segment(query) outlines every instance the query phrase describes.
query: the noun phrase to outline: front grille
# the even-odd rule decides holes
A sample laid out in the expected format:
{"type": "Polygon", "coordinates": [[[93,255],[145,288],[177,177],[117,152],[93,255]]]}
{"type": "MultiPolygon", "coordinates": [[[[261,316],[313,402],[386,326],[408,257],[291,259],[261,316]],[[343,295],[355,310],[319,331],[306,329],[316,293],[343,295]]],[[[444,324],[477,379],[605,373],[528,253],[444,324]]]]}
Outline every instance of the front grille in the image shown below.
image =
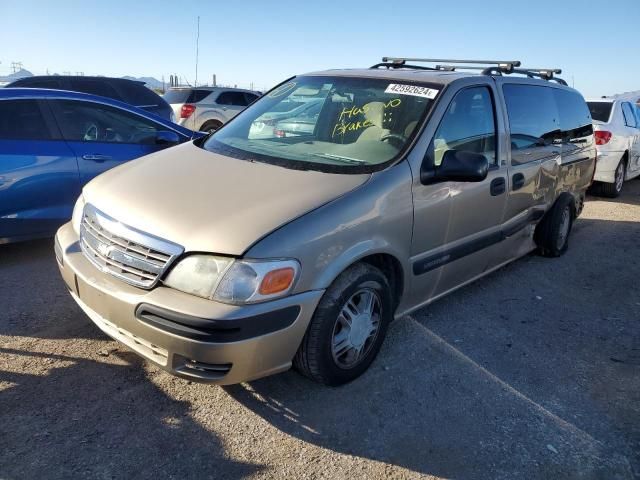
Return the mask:
{"type": "Polygon", "coordinates": [[[109,217],[90,205],[86,205],[83,214],[80,230],[80,243],[84,254],[91,262],[103,271],[111,274],[130,284],[144,288],[152,288],[175,258],[183,252],[183,248],[175,244],[129,227],[109,217]]]}

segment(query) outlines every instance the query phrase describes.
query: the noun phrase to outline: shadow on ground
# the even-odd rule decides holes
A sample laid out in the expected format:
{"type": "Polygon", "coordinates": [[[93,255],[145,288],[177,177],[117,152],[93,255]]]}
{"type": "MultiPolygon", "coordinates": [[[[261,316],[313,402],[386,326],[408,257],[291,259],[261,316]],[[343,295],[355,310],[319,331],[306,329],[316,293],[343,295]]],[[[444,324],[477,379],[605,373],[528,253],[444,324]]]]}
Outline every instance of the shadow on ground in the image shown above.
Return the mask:
{"type": "Polygon", "coordinates": [[[150,382],[140,359],[133,353],[112,352],[108,363],[61,355],[29,353],[0,347],[0,355],[24,355],[50,365],[47,375],[41,376],[0,371],[0,382],[11,384],[10,388],[0,392],[2,408],[0,430],[0,477],[9,479],[48,478],[217,478],[239,479],[260,471],[262,466],[237,462],[226,457],[222,442],[189,417],[189,403],[172,399],[150,382]]]}
{"type": "Polygon", "coordinates": [[[72,301],[59,273],[53,250],[53,238],[0,246],[0,304],[1,308],[0,335],[21,336],[52,339],[65,338],[105,339],[108,338],[89,321],[80,308],[72,301]]]}

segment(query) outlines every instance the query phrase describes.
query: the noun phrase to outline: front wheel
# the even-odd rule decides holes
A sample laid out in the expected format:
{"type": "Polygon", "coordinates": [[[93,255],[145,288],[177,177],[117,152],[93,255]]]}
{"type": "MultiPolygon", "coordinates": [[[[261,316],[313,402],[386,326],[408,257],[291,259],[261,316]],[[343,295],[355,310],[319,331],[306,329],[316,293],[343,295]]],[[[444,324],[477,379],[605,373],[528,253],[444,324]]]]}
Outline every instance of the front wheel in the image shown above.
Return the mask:
{"type": "Polygon", "coordinates": [[[297,370],[314,381],[328,385],[335,386],[350,382],[365,372],[377,355],[385,338],[386,332],[393,315],[393,302],[389,282],[382,272],[374,266],[364,263],[359,263],[342,272],[325,293],[318,306],[294,359],[294,365],[297,370]]]}

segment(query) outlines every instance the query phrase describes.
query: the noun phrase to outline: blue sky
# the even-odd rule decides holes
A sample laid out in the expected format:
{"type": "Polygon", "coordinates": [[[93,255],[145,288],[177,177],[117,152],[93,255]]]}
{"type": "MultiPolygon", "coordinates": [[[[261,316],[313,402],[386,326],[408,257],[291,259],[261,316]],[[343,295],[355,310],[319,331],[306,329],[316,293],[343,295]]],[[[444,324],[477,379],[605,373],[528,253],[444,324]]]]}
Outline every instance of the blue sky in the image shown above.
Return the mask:
{"type": "Polygon", "coordinates": [[[0,0],[0,74],[9,73],[11,61],[20,61],[33,73],[81,71],[85,74],[151,76],[159,78],[175,72],[193,82],[195,75],[196,16],[200,16],[199,82],[208,81],[215,72],[220,83],[267,88],[291,75],[319,69],[370,66],[384,55],[434,57],[520,59],[529,67],[563,67],[565,79],[588,96],[640,90],[640,0],[612,0],[594,3],[574,0],[484,1],[471,0],[335,1],[196,1],[90,0],[72,1],[0,0]]]}

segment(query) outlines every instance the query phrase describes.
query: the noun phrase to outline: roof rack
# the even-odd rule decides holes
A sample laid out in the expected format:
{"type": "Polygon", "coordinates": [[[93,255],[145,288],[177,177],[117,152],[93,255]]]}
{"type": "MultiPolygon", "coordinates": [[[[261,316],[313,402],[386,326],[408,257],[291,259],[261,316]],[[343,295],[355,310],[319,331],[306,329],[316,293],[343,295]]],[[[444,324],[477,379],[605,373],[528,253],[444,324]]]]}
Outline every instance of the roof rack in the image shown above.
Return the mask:
{"type": "MultiPolygon", "coordinates": [[[[405,62],[432,63],[459,64],[483,65],[485,66],[494,65],[509,71],[516,67],[520,66],[521,62],[517,60],[467,60],[416,58],[407,57],[382,57],[382,64],[377,64],[370,68],[378,68],[383,66],[389,68],[415,68],[415,66],[409,65],[405,62]]],[[[430,67],[421,67],[424,69],[436,70],[436,68],[430,67]]]]}
{"type": "Polygon", "coordinates": [[[441,59],[413,58],[405,57],[383,57],[381,62],[369,68],[375,69],[383,67],[388,68],[402,68],[426,70],[445,71],[452,72],[458,70],[480,70],[482,74],[487,75],[519,74],[524,75],[530,78],[538,78],[559,83],[566,86],[568,84],[563,79],[555,77],[556,74],[561,74],[563,70],[555,68],[520,68],[521,62],[517,60],[463,60],[441,59]],[[408,61],[412,62],[429,63],[436,63],[434,67],[407,64],[408,61]]]}

